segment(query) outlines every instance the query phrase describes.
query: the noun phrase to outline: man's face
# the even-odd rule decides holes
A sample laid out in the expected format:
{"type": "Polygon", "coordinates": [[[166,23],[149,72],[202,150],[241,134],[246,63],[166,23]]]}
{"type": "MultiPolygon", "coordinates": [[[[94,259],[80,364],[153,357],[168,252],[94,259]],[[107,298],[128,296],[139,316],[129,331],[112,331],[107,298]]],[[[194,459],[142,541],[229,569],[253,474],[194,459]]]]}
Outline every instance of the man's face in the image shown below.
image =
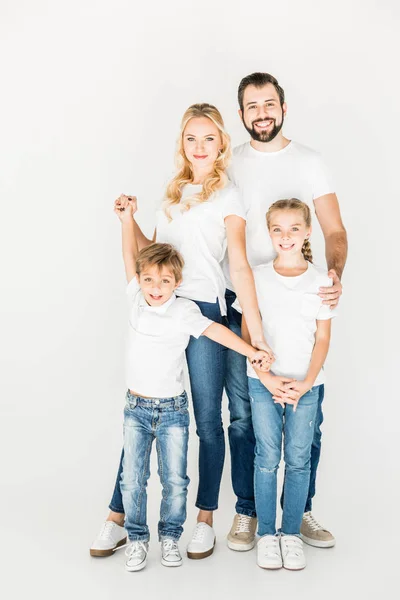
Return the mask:
{"type": "Polygon", "coordinates": [[[286,103],[281,106],[278,94],[273,84],[269,83],[262,88],[258,88],[252,85],[245,88],[243,100],[243,111],[239,109],[239,114],[246,129],[253,139],[259,142],[269,142],[273,140],[282,128],[283,123],[286,110],[286,103]]]}

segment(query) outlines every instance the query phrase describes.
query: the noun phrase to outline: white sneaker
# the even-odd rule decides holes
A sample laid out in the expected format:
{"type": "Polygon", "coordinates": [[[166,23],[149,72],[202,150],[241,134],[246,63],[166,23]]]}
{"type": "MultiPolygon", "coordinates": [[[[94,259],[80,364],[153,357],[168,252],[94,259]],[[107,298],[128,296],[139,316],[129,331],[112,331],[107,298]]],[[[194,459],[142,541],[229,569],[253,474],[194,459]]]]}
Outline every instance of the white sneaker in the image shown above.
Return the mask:
{"type": "Polygon", "coordinates": [[[279,537],[275,535],[264,535],[259,540],[257,544],[257,563],[259,567],[266,569],[278,569],[282,567],[282,556],[279,541],[279,537]]]}
{"type": "Polygon", "coordinates": [[[148,546],[149,548],[148,542],[137,541],[133,541],[126,549],[125,553],[128,558],[125,565],[126,569],[131,572],[142,570],[146,566],[147,560],[148,546]]]}
{"type": "Polygon", "coordinates": [[[187,548],[187,557],[193,559],[202,559],[210,556],[213,552],[215,544],[215,533],[212,527],[205,523],[199,522],[195,527],[192,538],[187,548]]]}
{"type": "Polygon", "coordinates": [[[179,549],[178,545],[177,540],[170,538],[164,538],[161,542],[161,547],[162,555],[161,562],[163,566],[170,567],[177,567],[182,565],[182,558],[179,549]]]}
{"type": "Polygon", "coordinates": [[[282,535],[280,539],[282,557],[283,561],[283,567],[290,570],[299,570],[304,569],[306,565],[306,561],[303,548],[303,542],[298,536],[290,535],[282,535]]]}
{"type": "Polygon", "coordinates": [[[100,557],[109,556],[118,548],[126,544],[127,540],[125,528],[111,521],[106,521],[103,525],[98,537],[94,541],[90,549],[90,556],[100,557]]]}

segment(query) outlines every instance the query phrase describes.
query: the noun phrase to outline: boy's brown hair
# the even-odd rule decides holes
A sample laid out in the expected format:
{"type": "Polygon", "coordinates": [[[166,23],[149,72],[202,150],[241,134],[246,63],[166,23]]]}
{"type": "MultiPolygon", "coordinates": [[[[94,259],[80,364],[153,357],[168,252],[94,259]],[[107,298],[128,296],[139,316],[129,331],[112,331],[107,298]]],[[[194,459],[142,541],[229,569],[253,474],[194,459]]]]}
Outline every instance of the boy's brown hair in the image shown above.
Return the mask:
{"type": "Polygon", "coordinates": [[[137,256],[136,265],[136,272],[139,276],[146,267],[156,265],[160,271],[163,266],[171,268],[176,282],[182,281],[182,272],[184,265],[184,261],[180,253],[172,245],[165,243],[154,243],[142,249],[137,256]]]}

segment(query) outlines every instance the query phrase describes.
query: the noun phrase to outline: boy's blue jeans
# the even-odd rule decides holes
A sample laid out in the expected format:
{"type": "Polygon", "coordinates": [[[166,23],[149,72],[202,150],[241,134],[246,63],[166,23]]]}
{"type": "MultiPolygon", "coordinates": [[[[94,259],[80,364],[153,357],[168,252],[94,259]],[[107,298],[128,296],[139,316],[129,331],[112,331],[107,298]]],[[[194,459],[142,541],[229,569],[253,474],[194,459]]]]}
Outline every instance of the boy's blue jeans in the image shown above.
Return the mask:
{"type": "Polygon", "coordinates": [[[147,482],[150,475],[149,463],[152,444],[155,439],[158,461],[158,471],[162,487],[162,497],[158,529],[159,539],[167,538],[180,539],[186,517],[186,502],[189,479],[187,475],[187,458],[189,417],[186,392],[174,398],[151,399],[133,395],[128,389],[124,414],[124,448],[122,470],[120,485],[125,515],[125,527],[130,541],[138,540],[145,541],[149,540],[149,530],[147,524],[147,482]]]}
{"type": "Polygon", "coordinates": [[[311,454],[319,402],[320,386],[315,386],[300,399],[295,413],[291,405],[287,405],[283,409],[280,404],[275,404],[271,394],[259,379],[249,378],[249,390],[254,430],[256,441],[254,483],[259,536],[276,534],[277,472],[281,458],[282,436],[284,436],[284,450],[285,470],[282,525],[281,530],[284,535],[299,535],[301,523],[309,491],[311,454]]]}

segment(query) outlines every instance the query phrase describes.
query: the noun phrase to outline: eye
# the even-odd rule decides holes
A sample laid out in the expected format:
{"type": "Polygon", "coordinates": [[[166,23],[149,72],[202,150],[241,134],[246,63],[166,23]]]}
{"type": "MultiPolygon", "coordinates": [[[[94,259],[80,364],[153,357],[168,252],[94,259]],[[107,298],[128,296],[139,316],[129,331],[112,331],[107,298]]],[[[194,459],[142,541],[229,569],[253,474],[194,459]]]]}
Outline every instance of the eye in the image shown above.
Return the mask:
{"type": "Polygon", "coordinates": [[[274,103],[270,102],[268,103],[267,104],[268,107],[273,107],[274,105],[274,103]]]}
{"type": "Polygon", "coordinates": [[[166,279],[164,279],[163,278],[162,283],[167,284],[171,283],[170,282],[170,280],[166,279]]]}
{"type": "Polygon", "coordinates": [[[214,141],[214,138],[212,137],[208,137],[207,136],[206,141],[210,141],[210,142],[214,141]]]}
{"type": "Polygon", "coordinates": [[[253,105],[249,107],[248,106],[248,110],[251,110],[257,108],[255,107],[257,106],[253,105]]]}
{"type": "Polygon", "coordinates": [[[281,231],[280,230],[279,228],[273,228],[273,232],[277,233],[281,231]]]}
{"type": "Polygon", "coordinates": [[[193,137],[187,137],[187,139],[186,137],[187,141],[194,141],[195,138],[193,137]]]}
{"type": "Polygon", "coordinates": [[[152,281],[150,277],[146,277],[145,279],[144,277],[144,281],[147,283],[151,282],[152,281]]]}
{"type": "Polygon", "coordinates": [[[299,228],[297,227],[293,227],[292,230],[295,231],[299,231],[299,228]]]}

